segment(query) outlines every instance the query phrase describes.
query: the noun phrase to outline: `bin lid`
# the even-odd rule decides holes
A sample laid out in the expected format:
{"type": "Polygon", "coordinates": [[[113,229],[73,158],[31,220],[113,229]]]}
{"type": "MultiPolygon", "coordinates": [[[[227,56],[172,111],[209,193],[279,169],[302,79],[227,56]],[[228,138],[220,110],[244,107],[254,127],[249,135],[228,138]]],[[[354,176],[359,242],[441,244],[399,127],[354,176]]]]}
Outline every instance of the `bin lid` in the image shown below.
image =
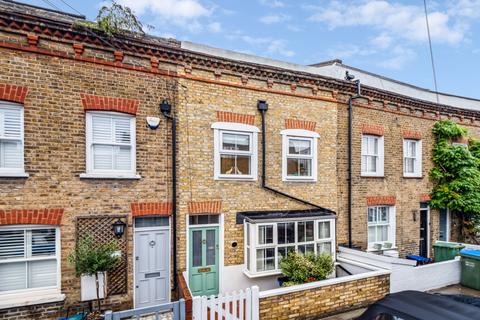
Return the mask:
{"type": "Polygon", "coordinates": [[[464,249],[460,251],[460,255],[464,257],[473,258],[479,260],[480,260],[480,250],[476,250],[464,249]]]}
{"type": "Polygon", "coordinates": [[[458,249],[465,248],[465,247],[463,244],[452,242],[437,241],[433,246],[435,247],[450,248],[458,249]]]}

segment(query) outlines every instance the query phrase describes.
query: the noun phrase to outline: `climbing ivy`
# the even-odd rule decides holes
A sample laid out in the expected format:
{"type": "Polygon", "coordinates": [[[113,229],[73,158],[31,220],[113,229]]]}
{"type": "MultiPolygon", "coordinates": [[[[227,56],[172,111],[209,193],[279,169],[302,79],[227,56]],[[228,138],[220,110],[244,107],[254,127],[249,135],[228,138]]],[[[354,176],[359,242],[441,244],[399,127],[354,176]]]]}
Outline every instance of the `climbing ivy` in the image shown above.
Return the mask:
{"type": "MultiPolygon", "coordinates": [[[[79,26],[99,30],[109,36],[117,34],[144,35],[145,34],[143,25],[129,7],[123,6],[112,0],[111,4],[108,6],[102,6],[99,11],[95,22],[85,21],[77,21],[75,26],[79,26]]],[[[146,27],[149,29],[154,28],[148,24],[146,27]]]]}
{"type": "Polygon", "coordinates": [[[430,172],[430,178],[434,183],[434,187],[431,196],[430,206],[437,209],[444,208],[448,208],[453,212],[458,215],[463,222],[462,231],[462,236],[476,242],[476,235],[479,231],[480,221],[480,142],[469,137],[467,146],[460,144],[451,143],[460,140],[466,140],[468,137],[468,130],[449,120],[437,122],[434,126],[433,131],[435,138],[435,144],[433,150],[433,159],[434,166],[430,172]]]}

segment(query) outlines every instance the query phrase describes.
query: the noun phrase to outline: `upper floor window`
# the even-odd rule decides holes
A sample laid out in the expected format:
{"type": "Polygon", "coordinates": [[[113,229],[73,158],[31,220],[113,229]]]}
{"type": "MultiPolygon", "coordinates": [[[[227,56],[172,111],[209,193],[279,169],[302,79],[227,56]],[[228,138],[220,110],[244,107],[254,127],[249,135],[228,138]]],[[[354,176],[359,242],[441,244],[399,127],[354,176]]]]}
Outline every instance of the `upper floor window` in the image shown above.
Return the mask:
{"type": "Polygon", "coordinates": [[[283,181],[317,181],[317,139],[319,136],[316,132],[299,129],[289,129],[281,131],[283,143],[282,175],[283,181]]]}
{"type": "Polygon", "coordinates": [[[87,174],[109,177],[117,175],[120,177],[124,175],[128,176],[134,175],[136,171],[136,155],[135,132],[135,116],[112,112],[101,112],[93,111],[86,114],[86,136],[87,174]]]}
{"type": "Polygon", "coordinates": [[[404,139],[403,143],[404,165],[404,177],[422,177],[422,141],[420,140],[404,139]]]}
{"type": "Polygon", "coordinates": [[[265,222],[245,221],[245,259],[247,272],[251,275],[271,274],[280,272],[280,264],[283,257],[287,256],[289,252],[296,251],[303,254],[308,253],[334,255],[335,251],[335,220],[331,219],[319,219],[315,220],[301,220],[297,221],[287,220],[275,222],[265,222]]]}
{"type": "Polygon", "coordinates": [[[361,156],[361,176],[384,176],[384,140],[383,136],[366,135],[362,135],[361,156]]]}
{"type": "Polygon", "coordinates": [[[375,244],[379,244],[383,246],[386,243],[390,243],[392,248],[395,244],[395,207],[389,206],[373,206],[368,208],[368,248],[373,249],[375,244]]]}
{"type": "Polygon", "coordinates": [[[24,173],[24,138],[23,115],[23,107],[17,104],[5,102],[0,102],[0,176],[4,176],[7,175],[12,176],[24,173]]]}
{"type": "Polygon", "coordinates": [[[249,125],[234,123],[217,122],[212,125],[214,132],[214,179],[248,179],[252,180],[257,179],[257,152],[258,128],[249,125]]]}
{"type": "Polygon", "coordinates": [[[0,228],[0,273],[2,281],[0,283],[0,295],[10,293],[25,292],[50,289],[59,290],[60,262],[59,256],[60,250],[58,228],[53,226],[33,226],[12,226],[0,228]]]}

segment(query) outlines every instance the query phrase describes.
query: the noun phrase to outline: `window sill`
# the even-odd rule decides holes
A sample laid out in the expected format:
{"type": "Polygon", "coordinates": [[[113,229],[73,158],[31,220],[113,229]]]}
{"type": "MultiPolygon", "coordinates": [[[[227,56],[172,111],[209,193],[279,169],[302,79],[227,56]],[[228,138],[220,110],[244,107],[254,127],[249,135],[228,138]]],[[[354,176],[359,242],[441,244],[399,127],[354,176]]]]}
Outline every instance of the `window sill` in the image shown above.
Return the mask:
{"type": "Polygon", "coordinates": [[[393,246],[390,248],[383,248],[379,250],[373,248],[369,248],[365,251],[368,252],[380,252],[393,250],[397,250],[398,248],[397,246],[393,246]]]}
{"type": "Polygon", "coordinates": [[[248,271],[249,270],[243,270],[244,274],[249,278],[257,278],[270,276],[281,275],[282,273],[281,271],[275,270],[266,272],[254,273],[253,274],[248,271]]]}
{"type": "Polygon", "coordinates": [[[219,181],[257,181],[257,178],[255,177],[226,177],[220,176],[222,177],[214,177],[214,180],[219,181]]]}
{"type": "Polygon", "coordinates": [[[3,297],[0,294],[0,309],[12,308],[17,307],[23,307],[33,305],[51,303],[63,301],[65,300],[65,294],[57,293],[45,294],[41,294],[41,292],[36,292],[35,294],[31,293],[31,295],[27,294],[17,295],[13,295],[10,297],[3,297]]]}
{"type": "Polygon", "coordinates": [[[409,175],[405,176],[404,174],[403,178],[408,179],[423,179],[423,176],[422,175],[416,176],[415,175],[407,176],[409,175]]]}
{"type": "Polygon", "coordinates": [[[288,182],[309,183],[313,183],[317,182],[317,179],[309,178],[285,178],[281,180],[284,182],[288,182]]]}
{"type": "Polygon", "coordinates": [[[15,173],[7,172],[0,172],[0,178],[28,178],[29,176],[29,174],[24,172],[13,172],[15,173]]]}
{"type": "Polygon", "coordinates": [[[80,179],[118,179],[133,180],[137,180],[141,179],[141,176],[136,174],[123,174],[117,173],[102,174],[96,173],[83,173],[79,175],[80,179]]]}
{"type": "Polygon", "coordinates": [[[370,178],[385,178],[385,176],[383,175],[379,175],[371,174],[361,173],[361,177],[370,178]]]}

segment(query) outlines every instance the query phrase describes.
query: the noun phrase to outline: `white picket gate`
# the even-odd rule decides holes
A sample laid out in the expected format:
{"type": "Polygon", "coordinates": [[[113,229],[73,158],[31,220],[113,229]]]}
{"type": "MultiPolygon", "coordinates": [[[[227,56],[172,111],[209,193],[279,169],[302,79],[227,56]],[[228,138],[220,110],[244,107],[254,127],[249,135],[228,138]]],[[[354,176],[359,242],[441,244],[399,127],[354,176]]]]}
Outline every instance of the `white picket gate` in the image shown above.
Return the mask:
{"type": "Polygon", "coordinates": [[[193,320],[259,320],[259,289],[257,285],[243,290],[231,292],[208,297],[204,296],[194,297],[192,304],[192,314],[193,320]]]}

